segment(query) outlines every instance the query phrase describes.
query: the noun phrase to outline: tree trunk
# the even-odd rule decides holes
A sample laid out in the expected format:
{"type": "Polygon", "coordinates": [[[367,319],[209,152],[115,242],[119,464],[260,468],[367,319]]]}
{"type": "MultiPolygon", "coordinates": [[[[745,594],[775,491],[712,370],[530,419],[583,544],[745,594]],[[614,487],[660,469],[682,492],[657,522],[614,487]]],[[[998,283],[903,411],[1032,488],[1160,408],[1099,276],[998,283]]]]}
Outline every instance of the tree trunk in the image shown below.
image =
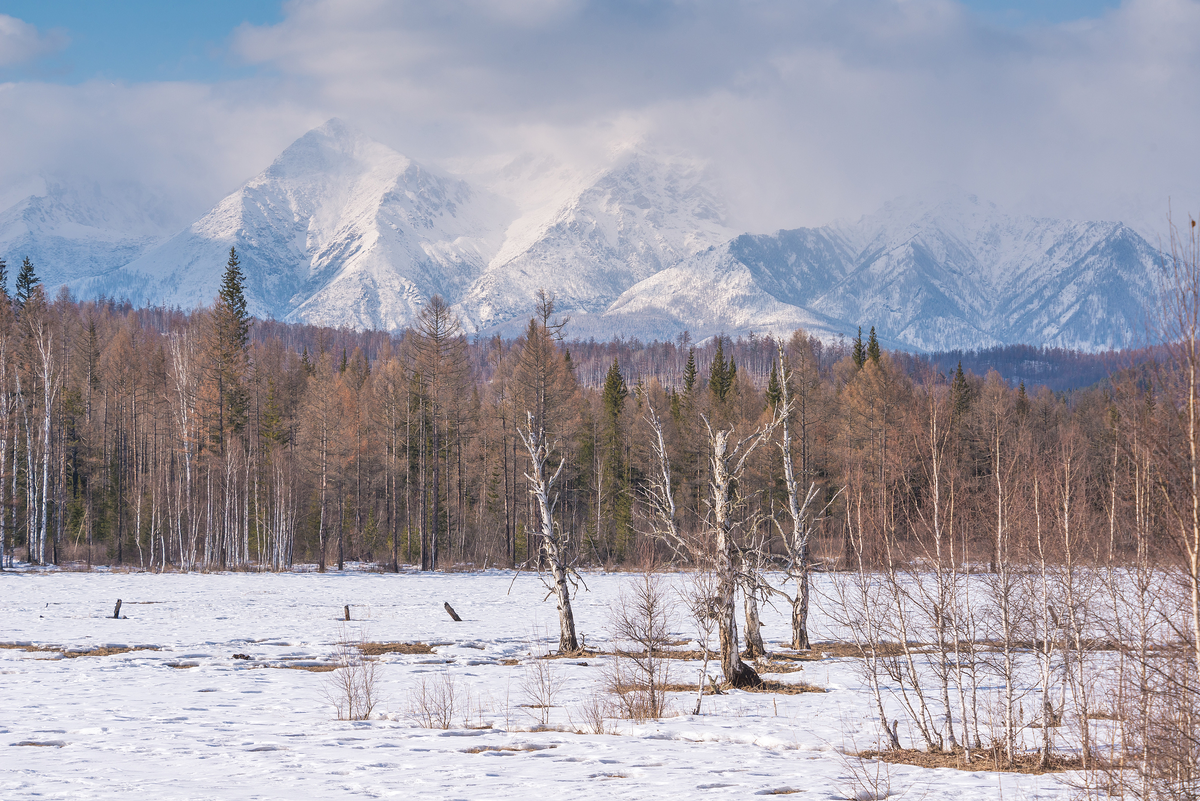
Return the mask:
{"type": "Polygon", "coordinates": [[[792,603],[792,649],[806,651],[811,649],[807,627],[810,592],[810,572],[805,561],[804,567],[797,576],[797,592],[792,603]]]}
{"type": "Polygon", "coordinates": [[[553,513],[557,498],[550,500],[555,484],[561,475],[565,461],[561,461],[553,476],[547,477],[545,468],[549,453],[544,430],[533,431],[533,415],[529,414],[529,426],[527,431],[520,432],[531,457],[532,472],[526,475],[532,485],[532,492],[537,502],[541,525],[541,548],[551,569],[553,590],[557,600],[560,626],[559,654],[578,653],[579,648],[570,596],[569,572],[566,562],[565,544],[553,527],[553,513]]]}

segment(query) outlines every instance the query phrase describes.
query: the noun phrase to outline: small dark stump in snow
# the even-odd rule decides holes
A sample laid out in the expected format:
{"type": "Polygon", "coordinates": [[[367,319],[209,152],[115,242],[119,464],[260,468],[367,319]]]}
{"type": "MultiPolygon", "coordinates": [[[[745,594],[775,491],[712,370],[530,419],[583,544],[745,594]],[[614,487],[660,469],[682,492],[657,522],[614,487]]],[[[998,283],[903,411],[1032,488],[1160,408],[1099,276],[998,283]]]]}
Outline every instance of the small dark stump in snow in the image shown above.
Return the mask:
{"type": "Polygon", "coordinates": [[[448,614],[449,614],[453,621],[457,622],[461,622],[461,618],[455,611],[448,602],[444,602],[444,608],[448,614]]]}
{"type": "Polygon", "coordinates": [[[237,653],[232,656],[233,659],[244,660],[250,660],[252,656],[245,654],[237,653]]]}
{"type": "Polygon", "coordinates": [[[113,614],[113,619],[120,619],[120,611],[122,603],[122,599],[117,599],[113,614]]]}

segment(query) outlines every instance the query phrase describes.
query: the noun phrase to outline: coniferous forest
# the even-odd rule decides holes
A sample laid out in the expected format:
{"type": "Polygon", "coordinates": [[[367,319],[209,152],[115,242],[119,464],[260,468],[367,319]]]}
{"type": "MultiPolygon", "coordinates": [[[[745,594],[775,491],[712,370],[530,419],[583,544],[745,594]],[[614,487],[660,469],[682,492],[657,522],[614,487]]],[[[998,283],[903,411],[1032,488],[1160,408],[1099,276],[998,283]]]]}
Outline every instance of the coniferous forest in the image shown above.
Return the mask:
{"type": "MultiPolygon", "coordinates": [[[[645,559],[655,524],[648,482],[656,470],[650,420],[662,420],[679,529],[699,532],[710,513],[710,428],[746,435],[769,424],[780,405],[781,364],[788,373],[790,444],[798,484],[813,488],[823,510],[813,531],[813,559],[834,566],[858,544],[873,559],[890,549],[919,552],[936,490],[954,502],[947,518],[967,558],[989,563],[1032,546],[1035,486],[1046,515],[1059,508],[1078,533],[1074,548],[1087,559],[1112,559],[1140,548],[1176,554],[1187,393],[1180,394],[1179,371],[1145,364],[1114,375],[1105,387],[1060,394],[1008,384],[998,373],[939,372],[921,359],[881,351],[873,330],[852,342],[829,345],[798,331],[787,340],[716,338],[706,344],[569,341],[569,324],[544,296],[518,339],[466,339],[448,306],[435,297],[412,328],[398,335],[252,320],[247,313],[241,268],[232,251],[220,294],[211,306],[192,312],[47,296],[27,259],[0,309],[0,491],[5,559],[27,556],[34,564],[111,564],[153,569],[285,569],[296,563],[343,566],[348,560],[436,568],[520,565],[538,554],[540,522],[528,484],[529,456],[520,432],[533,423],[546,429],[552,463],[563,463],[554,520],[572,564],[618,566],[645,559]]],[[[789,504],[780,449],[759,447],[734,489],[743,537],[777,556],[786,553],[779,522],[789,504]]]]}

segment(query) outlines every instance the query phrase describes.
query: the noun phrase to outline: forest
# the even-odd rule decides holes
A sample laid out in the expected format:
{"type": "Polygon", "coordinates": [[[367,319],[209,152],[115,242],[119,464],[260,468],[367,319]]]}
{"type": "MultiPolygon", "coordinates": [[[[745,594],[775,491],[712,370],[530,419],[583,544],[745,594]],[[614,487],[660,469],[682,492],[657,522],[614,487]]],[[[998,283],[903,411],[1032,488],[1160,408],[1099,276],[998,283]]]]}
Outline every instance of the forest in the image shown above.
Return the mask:
{"type": "MultiPolygon", "coordinates": [[[[815,557],[832,565],[849,553],[852,517],[863,515],[866,552],[877,555],[886,539],[909,551],[928,522],[933,446],[964,556],[991,564],[1000,557],[996,526],[1012,531],[1008,548],[1026,549],[1032,481],[1071,496],[1071,513],[1088,559],[1117,559],[1138,547],[1137,526],[1153,531],[1152,552],[1173,548],[1172,504],[1138,505],[1141,495],[1156,487],[1174,498],[1181,422],[1175,375],[1148,362],[1112,375],[1103,387],[1060,393],[1011,385],[993,370],[982,376],[881,349],[873,338],[829,345],[798,330],[785,343],[766,337],[660,343],[569,341],[569,320],[556,316],[552,298],[543,298],[519,339],[467,339],[446,304],[435,298],[413,328],[396,335],[252,320],[247,313],[235,254],[215,304],[192,312],[47,296],[27,260],[0,309],[0,538],[7,565],[19,554],[35,564],[110,564],[152,569],[286,569],[299,562],[341,567],[348,561],[426,569],[521,565],[538,554],[540,521],[528,483],[529,455],[520,435],[528,416],[547,432],[552,461],[562,461],[555,521],[572,565],[624,566],[642,559],[655,538],[649,484],[656,470],[651,420],[661,418],[679,529],[700,532],[711,513],[709,429],[747,434],[769,424],[779,403],[781,364],[787,372],[797,480],[825,500],[812,537],[815,557]]],[[[775,558],[786,554],[780,520],[789,503],[781,454],[774,446],[755,452],[735,486],[744,537],[775,558]]]]}

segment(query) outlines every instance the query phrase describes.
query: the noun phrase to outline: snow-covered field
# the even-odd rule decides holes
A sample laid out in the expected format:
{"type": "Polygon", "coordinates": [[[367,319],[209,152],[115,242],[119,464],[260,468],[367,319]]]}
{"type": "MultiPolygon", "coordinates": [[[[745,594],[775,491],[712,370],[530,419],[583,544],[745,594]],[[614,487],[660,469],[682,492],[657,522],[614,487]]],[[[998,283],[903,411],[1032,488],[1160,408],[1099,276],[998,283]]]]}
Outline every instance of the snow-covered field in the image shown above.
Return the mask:
{"type": "MultiPolygon", "coordinates": [[[[0,798],[289,799],[363,797],[474,799],[741,797],[791,791],[811,799],[855,797],[869,789],[852,778],[856,763],[841,753],[875,747],[877,727],[855,659],[826,659],[769,679],[817,684],[827,692],[782,695],[735,691],[704,699],[703,715],[690,716],[695,692],[673,697],[674,717],[643,724],[613,721],[614,734],[584,734],[584,705],[599,685],[603,656],[549,662],[563,682],[547,727],[540,726],[524,687],[531,660],[557,643],[556,612],[537,577],[500,572],[441,574],[179,574],[35,572],[0,573],[0,642],[78,648],[145,645],[158,649],[65,659],[58,652],[0,649],[0,798]],[[436,654],[380,656],[378,687],[383,702],[369,721],[339,721],[326,698],[332,673],[278,668],[330,661],[343,634],[343,607],[351,604],[350,636],[376,642],[427,642],[436,654]],[[422,679],[440,681],[446,672],[472,701],[448,731],[420,728],[409,715],[410,696],[422,679]],[[442,608],[448,601],[464,620],[455,624],[442,608]],[[111,618],[117,598],[123,599],[122,619],[111,618]]],[[[1068,798],[1072,792],[1052,777],[890,766],[886,770],[869,763],[866,770],[890,786],[891,798],[1068,798]]],[[[578,628],[589,646],[606,647],[609,611],[628,575],[589,574],[575,606],[578,628]]],[[[764,609],[764,638],[773,650],[789,637],[786,609],[764,609]]],[[[699,663],[673,662],[673,681],[694,682],[699,663]]],[[[673,628],[681,640],[695,637],[694,627],[681,611],[673,628]]],[[[828,638],[835,627],[816,612],[815,638],[828,638]]],[[[686,576],[671,576],[669,582],[682,587],[686,576]]]]}

